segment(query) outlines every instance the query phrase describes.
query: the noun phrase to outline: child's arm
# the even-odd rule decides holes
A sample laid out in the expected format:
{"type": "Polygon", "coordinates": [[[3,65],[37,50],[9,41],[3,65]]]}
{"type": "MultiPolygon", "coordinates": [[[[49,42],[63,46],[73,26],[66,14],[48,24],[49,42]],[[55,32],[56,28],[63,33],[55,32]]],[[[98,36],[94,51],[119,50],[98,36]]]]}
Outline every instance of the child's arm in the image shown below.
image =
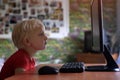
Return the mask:
{"type": "Polygon", "coordinates": [[[16,68],[15,70],[15,74],[24,73],[25,71],[25,69],[21,68],[16,68]]]}

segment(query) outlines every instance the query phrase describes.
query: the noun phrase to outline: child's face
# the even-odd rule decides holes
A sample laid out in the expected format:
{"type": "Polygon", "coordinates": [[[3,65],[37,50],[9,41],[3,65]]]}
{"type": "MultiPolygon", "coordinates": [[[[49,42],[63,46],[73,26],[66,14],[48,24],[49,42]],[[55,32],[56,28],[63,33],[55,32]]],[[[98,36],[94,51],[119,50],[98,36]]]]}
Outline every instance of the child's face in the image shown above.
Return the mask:
{"type": "Polygon", "coordinates": [[[43,29],[39,28],[35,29],[34,30],[30,35],[29,41],[31,45],[32,48],[36,50],[41,50],[45,49],[45,48],[47,37],[45,34],[43,29]]]}

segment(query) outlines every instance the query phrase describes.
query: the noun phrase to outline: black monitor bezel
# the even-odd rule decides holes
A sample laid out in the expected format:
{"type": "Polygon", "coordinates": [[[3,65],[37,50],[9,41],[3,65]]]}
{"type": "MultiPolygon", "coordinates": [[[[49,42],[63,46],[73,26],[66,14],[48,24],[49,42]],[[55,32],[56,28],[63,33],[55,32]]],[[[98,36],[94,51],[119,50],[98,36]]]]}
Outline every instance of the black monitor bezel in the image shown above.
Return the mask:
{"type": "MultiPolygon", "coordinates": [[[[108,47],[104,42],[103,35],[104,37],[103,30],[103,7],[102,3],[103,5],[103,0],[92,0],[91,7],[91,18],[92,16],[91,20],[92,26],[92,30],[96,30],[94,28],[98,27],[96,28],[100,31],[98,31],[99,36],[98,34],[99,39],[98,37],[99,41],[98,39],[99,45],[99,50],[98,51],[102,53],[103,53],[104,56],[106,60],[106,63],[104,65],[100,65],[92,66],[93,65],[89,66],[86,66],[85,69],[87,71],[120,71],[119,67],[112,57],[110,51],[108,47]],[[94,9],[96,12],[95,13],[97,13],[95,16],[94,13],[94,9]],[[93,24],[97,24],[97,26],[95,25],[93,24]],[[96,17],[97,19],[95,19],[96,17]],[[97,22],[95,21],[97,20],[97,22]]],[[[96,33],[93,33],[93,37],[95,34],[96,33]]],[[[94,37],[93,38],[94,40],[94,37]]]]}

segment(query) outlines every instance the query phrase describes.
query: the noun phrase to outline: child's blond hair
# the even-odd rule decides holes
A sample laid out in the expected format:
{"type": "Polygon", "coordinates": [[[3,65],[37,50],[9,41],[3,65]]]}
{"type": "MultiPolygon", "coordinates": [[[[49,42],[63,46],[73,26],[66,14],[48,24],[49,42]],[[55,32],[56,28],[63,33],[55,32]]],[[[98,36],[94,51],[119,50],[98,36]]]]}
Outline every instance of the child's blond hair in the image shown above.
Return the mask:
{"type": "Polygon", "coordinates": [[[30,35],[28,34],[32,31],[34,31],[34,29],[39,28],[44,28],[44,26],[42,22],[40,20],[36,19],[28,19],[30,20],[25,20],[18,23],[14,26],[12,34],[12,39],[15,46],[19,49],[24,47],[23,42],[22,44],[22,40],[23,40],[25,36],[30,35]]]}

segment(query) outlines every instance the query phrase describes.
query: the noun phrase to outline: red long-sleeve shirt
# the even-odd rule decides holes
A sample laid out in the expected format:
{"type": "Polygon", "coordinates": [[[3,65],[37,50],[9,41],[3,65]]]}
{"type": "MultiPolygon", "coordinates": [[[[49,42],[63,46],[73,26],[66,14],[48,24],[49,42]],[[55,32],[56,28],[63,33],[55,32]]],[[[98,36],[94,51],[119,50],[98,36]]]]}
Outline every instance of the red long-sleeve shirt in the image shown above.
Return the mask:
{"type": "Polygon", "coordinates": [[[0,74],[0,80],[3,80],[8,77],[15,75],[15,69],[18,68],[22,68],[26,70],[27,70],[31,69],[35,67],[35,63],[34,59],[29,56],[29,55],[25,50],[21,49],[17,51],[12,55],[11,54],[10,58],[7,59],[2,68],[0,74]]]}

